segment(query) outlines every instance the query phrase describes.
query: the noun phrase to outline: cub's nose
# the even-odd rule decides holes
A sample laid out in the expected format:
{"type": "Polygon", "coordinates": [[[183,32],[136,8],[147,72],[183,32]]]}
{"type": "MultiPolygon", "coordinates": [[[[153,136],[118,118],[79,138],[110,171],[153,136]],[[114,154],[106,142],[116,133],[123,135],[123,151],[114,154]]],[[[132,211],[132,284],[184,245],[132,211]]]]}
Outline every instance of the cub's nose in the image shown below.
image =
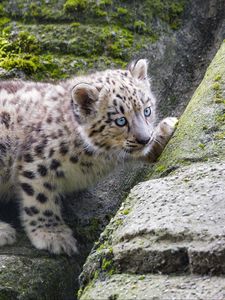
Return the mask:
{"type": "Polygon", "coordinates": [[[144,145],[148,144],[149,140],[150,142],[150,137],[146,138],[136,138],[136,141],[140,144],[144,145]]]}

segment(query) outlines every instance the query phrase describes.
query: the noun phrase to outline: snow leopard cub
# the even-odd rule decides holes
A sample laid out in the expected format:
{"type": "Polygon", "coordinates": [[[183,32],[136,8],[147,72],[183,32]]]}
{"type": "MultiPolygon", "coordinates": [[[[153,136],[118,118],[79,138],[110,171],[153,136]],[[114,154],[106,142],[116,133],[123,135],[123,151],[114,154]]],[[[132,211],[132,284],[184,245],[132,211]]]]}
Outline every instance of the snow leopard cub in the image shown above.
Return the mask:
{"type": "MultiPolygon", "coordinates": [[[[81,77],[77,77],[57,84],[16,81],[0,81],[0,200],[13,198],[11,193],[15,192],[20,201],[20,218],[26,232],[33,245],[39,249],[45,249],[53,253],[65,253],[70,255],[77,251],[76,241],[71,230],[65,223],[61,215],[60,200],[59,194],[86,188],[107,173],[122,160],[129,158],[145,158],[150,161],[154,159],[159,155],[173,133],[177,118],[167,118],[162,120],[155,129],[155,99],[151,91],[147,71],[147,60],[141,59],[130,64],[128,70],[108,70],[81,77]]],[[[0,222],[0,246],[15,243],[15,228],[4,222],[0,222]]]]}

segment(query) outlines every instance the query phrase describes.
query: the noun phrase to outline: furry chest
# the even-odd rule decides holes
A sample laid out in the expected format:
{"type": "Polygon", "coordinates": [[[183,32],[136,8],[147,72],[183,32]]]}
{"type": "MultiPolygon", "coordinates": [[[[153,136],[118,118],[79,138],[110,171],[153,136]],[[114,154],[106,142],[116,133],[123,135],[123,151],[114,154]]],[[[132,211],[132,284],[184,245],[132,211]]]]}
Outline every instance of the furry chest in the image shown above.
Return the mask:
{"type": "Polygon", "coordinates": [[[94,184],[113,169],[113,165],[112,162],[107,161],[104,159],[99,158],[97,159],[90,159],[78,161],[77,163],[73,164],[70,162],[65,162],[63,165],[63,171],[65,175],[65,178],[62,183],[62,190],[65,192],[70,192],[78,190],[81,190],[94,185],[94,184]]]}

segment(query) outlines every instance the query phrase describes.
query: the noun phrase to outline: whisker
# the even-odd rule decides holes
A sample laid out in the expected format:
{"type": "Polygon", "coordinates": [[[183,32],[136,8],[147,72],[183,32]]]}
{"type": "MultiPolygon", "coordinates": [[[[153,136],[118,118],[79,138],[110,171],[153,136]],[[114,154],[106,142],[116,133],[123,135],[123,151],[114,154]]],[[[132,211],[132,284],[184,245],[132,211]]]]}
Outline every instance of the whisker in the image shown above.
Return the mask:
{"type": "Polygon", "coordinates": [[[155,142],[161,146],[162,147],[164,147],[162,143],[158,140],[155,138],[153,139],[154,141],[155,142]]]}

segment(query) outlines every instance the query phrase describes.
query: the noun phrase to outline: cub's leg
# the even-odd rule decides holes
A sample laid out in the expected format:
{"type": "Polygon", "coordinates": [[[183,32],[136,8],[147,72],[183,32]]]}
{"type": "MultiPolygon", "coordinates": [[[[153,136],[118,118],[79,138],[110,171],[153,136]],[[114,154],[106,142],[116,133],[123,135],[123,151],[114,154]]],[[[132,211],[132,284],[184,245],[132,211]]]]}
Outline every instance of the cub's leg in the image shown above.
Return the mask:
{"type": "Polygon", "coordinates": [[[3,246],[9,244],[9,245],[13,244],[16,240],[16,232],[14,228],[10,225],[9,224],[4,222],[0,222],[0,246],[3,246]]]}
{"type": "Polygon", "coordinates": [[[178,123],[178,119],[174,117],[167,117],[160,122],[156,128],[153,137],[153,141],[150,146],[149,153],[147,156],[147,160],[152,162],[156,160],[160,155],[174,132],[177,124],[178,123]]]}
{"type": "Polygon", "coordinates": [[[19,174],[19,182],[21,193],[22,204],[21,211],[21,217],[26,233],[34,246],[39,249],[44,249],[56,254],[64,253],[71,255],[77,251],[76,241],[72,235],[72,231],[64,222],[62,218],[59,197],[57,190],[57,184],[52,182],[53,177],[53,173],[46,167],[44,163],[35,166],[32,164],[27,163],[19,174]],[[30,165],[32,165],[32,170],[30,166],[30,165]]]}

